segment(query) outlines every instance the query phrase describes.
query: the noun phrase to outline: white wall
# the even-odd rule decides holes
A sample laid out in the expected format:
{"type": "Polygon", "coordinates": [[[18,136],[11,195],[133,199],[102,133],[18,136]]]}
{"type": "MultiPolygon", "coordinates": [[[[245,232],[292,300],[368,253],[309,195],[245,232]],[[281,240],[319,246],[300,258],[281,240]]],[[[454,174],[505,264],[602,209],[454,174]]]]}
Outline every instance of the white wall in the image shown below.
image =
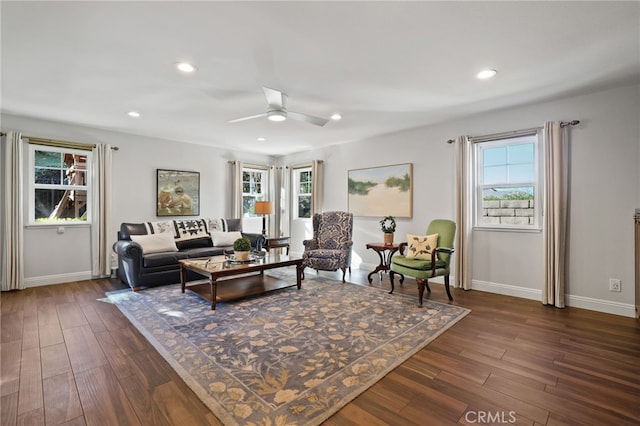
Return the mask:
{"type": "MultiPolygon", "coordinates": [[[[114,155],[114,189],[112,234],[114,239],[120,222],[153,220],[155,216],[155,174],[157,168],[193,170],[201,173],[201,216],[227,216],[230,198],[227,160],[235,159],[260,164],[299,164],[315,159],[324,160],[325,189],[323,210],[347,210],[347,170],[410,162],[414,165],[413,219],[398,219],[397,240],[409,232],[423,232],[433,218],[454,218],[454,147],[444,142],[460,134],[478,135],[539,126],[546,120],[580,120],[581,124],[571,130],[571,167],[568,305],[633,316],[634,292],[633,212],[640,206],[640,86],[627,86],[585,95],[476,115],[466,118],[398,133],[288,156],[277,159],[200,146],[2,114],[2,131],[18,130],[27,135],[90,143],[107,143],[121,147],[114,155]],[[608,292],[609,277],[622,279],[622,293],[608,292]]],[[[536,299],[540,299],[542,279],[541,238],[539,233],[483,232],[474,233],[473,288],[536,299]]],[[[88,278],[90,269],[88,228],[71,229],[58,235],[55,228],[28,228],[25,233],[25,267],[28,286],[88,278]]],[[[356,217],[354,228],[354,266],[370,270],[378,263],[377,254],[364,248],[367,242],[381,241],[378,218],[356,217]]],[[[292,253],[302,252],[302,240],[310,234],[309,223],[292,228],[292,253]]]]}
{"type": "MultiPolygon", "coordinates": [[[[444,142],[459,135],[480,135],[539,126],[548,120],[580,120],[582,124],[571,129],[570,168],[569,256],[568,305],[630,316],[634,315],[634,264],[633,217],[634,209],[640,207],[640,86],[634,85],[532,105],[474,115],[466,118],[398,133],[288,156],[281,158],[282,164],[294,164],[315,159],[325,160],[325,193],[323,210],[347,210],[347,170],[411,162],[414,166],[413,219],[398,219],[397,240],[408,232],[422,232],[433,218],[454,218],[454,147],[444,142]],[[622,293],[608,292],[608,281],[610,277],[622,279],[622,293]]],[[[543,276],[540,233],[523,233],[476,231],[474,235],[473,266],[473,288],[540,300],[543,276]]],[[[364,248],[367,242],[382,241],[377,218],[356,217],[354,227],[354,267],[361,262],[364,269],[371,269],[378,263],[377,254],[364,248]]],[[[294,228],[292,235],[294,242],[304,238],[294,228]]],[[[301,251],[301,244],[295,244],[294,251],[301,251]]]]}
{"type": "MultiPolygon", "coordinates": [[[[242,153],[205,146],[145,137],[4,114],[2,114],[2,131],[20,131],[24,135],[86,143],[107,143],[120,149],[113,152],[113,197],[111,235],[114,243],[121,222],[139,222],[156,220],[156,168],[195,171],[200,173],[200,217],[230,217],[230,207],[229,160],[239,160],[257,164],[271,164],[274,160],[268,156],[242,153]]],[[[25,282],[28,287],[32,286],[59,283],[91,278],[90,230],[88,226],[65,226],[64,234],[57,234],[57,227],[28,227],[25,231],[25,282]]]]}

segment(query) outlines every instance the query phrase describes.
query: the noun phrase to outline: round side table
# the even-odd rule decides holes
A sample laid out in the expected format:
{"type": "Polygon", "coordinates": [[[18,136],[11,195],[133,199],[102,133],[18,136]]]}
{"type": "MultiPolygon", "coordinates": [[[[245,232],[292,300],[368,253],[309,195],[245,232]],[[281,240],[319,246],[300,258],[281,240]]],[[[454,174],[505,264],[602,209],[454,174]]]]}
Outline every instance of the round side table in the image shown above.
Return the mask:
{"type": "Polygon", "coordinates": [[[371,285],[372,282],[372,276],[378,272],[382,273],[386,273],[390,270],[391,258],[400,248],[402,244],[367,243],[366,246],[367,249],[372,249],[378,254],[380,261],[379,265],[370,273],[368,275],[368,280],[371,285]]]}

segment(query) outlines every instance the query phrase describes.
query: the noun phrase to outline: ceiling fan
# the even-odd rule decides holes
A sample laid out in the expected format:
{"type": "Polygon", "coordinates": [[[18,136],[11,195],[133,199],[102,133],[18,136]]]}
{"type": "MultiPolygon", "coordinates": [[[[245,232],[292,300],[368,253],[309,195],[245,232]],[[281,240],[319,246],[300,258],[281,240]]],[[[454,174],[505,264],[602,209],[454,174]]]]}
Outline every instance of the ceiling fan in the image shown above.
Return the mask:
{"type": "Polygon", "coordinates": [[[228,121],[230,123],[238,122],[266,116],[270,121],[283,121],[289,118],[299,121],[305,122],[319,126],[324,126],[330,120],[298,112],[288,111],[286,106],[287,102],[287,94],[283,92],[274,89],[263,87],[268,106],[265,113],[239,118],[228,121]]]}

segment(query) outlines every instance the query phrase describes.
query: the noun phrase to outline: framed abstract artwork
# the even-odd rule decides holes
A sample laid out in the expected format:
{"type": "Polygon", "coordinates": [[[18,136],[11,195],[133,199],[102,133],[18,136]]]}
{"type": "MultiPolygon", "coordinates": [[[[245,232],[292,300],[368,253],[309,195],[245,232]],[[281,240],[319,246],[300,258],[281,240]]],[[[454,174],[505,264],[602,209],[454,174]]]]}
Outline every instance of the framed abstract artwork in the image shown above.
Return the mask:
{"type": "Polygon", "coordinates": [[[348,170],[348,211],[357,216],[367,216],[378,217],[391,216],[405,218],[412,218],[412,163],[401,164],[352,170],[348,170]]]}
{"type": "Polygon", "coordinates": [[[157,169],[157,216],[196,216],[200,214],[199,198],[200,182],[200,176],[199,172],[157,169]]]}

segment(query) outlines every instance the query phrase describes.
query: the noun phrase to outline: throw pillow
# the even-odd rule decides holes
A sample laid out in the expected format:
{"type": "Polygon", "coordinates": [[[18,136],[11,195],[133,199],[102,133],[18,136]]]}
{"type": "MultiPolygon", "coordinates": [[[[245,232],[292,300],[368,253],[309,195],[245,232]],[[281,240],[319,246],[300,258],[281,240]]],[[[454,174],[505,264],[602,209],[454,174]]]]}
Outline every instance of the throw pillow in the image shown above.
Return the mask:
{"type": "Polygon", "coordinates": [[[163,252],[177,252],[178,250],[173,236],[170,233],[162,232],[157,234],[141,235],[131,235],[131,240],[139,244],[142,248],[143,254],[147,254],[163,252]]]}
{"type": "Polygon", "coordinates": [[[171,220],[169,221],[145,222],[144,224],[147,230],[147,234],[170,233],[174,238],[178,237],[175,226],[174,221],[171,220]]]}
{"type": "Polygon", "coordinates": [[[180,241],[201,238],[209,238],[209,232],[207,231],[205,221],[201,219],[197,219],[193,220],[176,220],[174,221],[177,233],[176,240],[180,241]]]}
{"type": "Polygon", "coordinates": [[[242,234],[238,231],[225,232],[212,230],[211,234],[211,238],[213,242],[213,246],[232,246],[236,239],[241,238],[242,234]]]}
{"type": "Polygon", "coordinates": [[[431,260],[433,250],[437,247],[438,239],[438,234],[433,234],[424,236],[407,234],[408,250],[406,257],[411,258],[427,260],[431,260]]]}
{"type": "Polygon", "coordinates": [[[209,218],[210,219],[205,219],[205,222],[208,227],[209,232],[213,232],[215,230],[221,232],[227,232],[229,231],[228,226],[226,219],[221,218],[217,219],[213,219],[209,218]]]}

